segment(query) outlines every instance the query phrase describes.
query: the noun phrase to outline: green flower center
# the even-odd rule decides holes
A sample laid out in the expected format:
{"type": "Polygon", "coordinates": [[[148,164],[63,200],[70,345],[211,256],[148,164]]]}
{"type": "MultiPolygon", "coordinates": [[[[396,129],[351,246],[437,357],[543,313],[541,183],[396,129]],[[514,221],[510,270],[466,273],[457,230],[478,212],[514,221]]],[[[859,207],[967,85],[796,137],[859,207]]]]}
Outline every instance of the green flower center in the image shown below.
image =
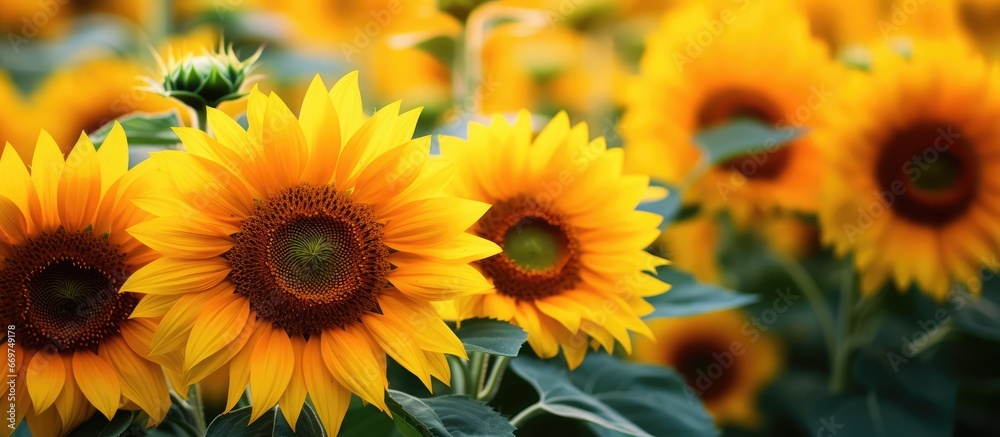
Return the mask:
{"type": "Polygon", "coordinates": [[[565,255],[566,239],[558,228],[544,222],[539,222],[537,218],[529,218],[523,220],[505,233],[503,240],[503,252],[516,266],[528,270],[546,270],[561,267],[560,263],[565,263],[565,255]]]}

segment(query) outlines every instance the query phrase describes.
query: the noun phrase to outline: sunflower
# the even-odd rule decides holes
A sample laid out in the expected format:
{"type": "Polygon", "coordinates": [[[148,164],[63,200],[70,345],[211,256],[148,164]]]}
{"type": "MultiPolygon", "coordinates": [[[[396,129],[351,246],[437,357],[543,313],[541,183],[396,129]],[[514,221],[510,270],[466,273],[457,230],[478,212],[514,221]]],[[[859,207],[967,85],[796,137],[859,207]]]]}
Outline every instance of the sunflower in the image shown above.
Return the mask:
{"type": "Polygon", "coordinates": [[[646,192],[649,177],[622,174],[622,150],[607,149],[603,138],[590,141],[585,123],[571,127],[566,113],[560,113],[533,140],[529,113],[522,111],[513,126],[497,115],[489,126],[470,124],[468,140],[441,136],[442,155],[459,163],[458,180],[450,186],[453,193],[494,205],[474,227],[475,233],[500,245],[504,252],[476,264],[496,288],[487,294],[459,298],[451,312],[459,320],[471,317],[488,317],[508,320],[528,331],[528,342],[541,358],[552,358],[562,350],[571,369],[581,364],[588,346],[602,346],[610,352],[618,341],[626,352],[631,352],[630,331],[650,336],[649,329],[640,318],[654,309],[643,298],[663,293],[670,286],[645,273],[667,262],[644,251],[659,233],[657,226],[662,218],[655,214],[634,210],[646,192]]]}
{"type": "Polygon", "coordinates": [[[10,143],[16,147],[21,145],[24,150],[16,149],[20,154],[22,161],[30,162],[31,156],[29,148],[22,146],[38,137],[37,119],[29,103],[24,100],[13,82],[4,72],[0,70],[0,107],[4,108],[0,113],[0,144],[10,143]]]}
{"type": "MultiPolygon", "coordinates": [[[[110,419],[118,408],[142,408],[156,423],[164,418],[170,405],[166,383],[159,366],[143,358],[148,350],[148,322],[128,319],[139,299],[131,294],[119,294],[120,287],[133,272],[157,257],[155,253],[130,236],[125,229],[150,217],[131,203],[147,186],[137,178],[143,167],[138,167],[127,173],[128,153],[124,130],[116,124],[98,151],[83,134],[65,161],[58,145],[46,131],[40,132],[29,170],[9,143],[0,156],[0,287],[3,303],[0,307],[0,318],[15,331],[16,370],[14,381],[16,424],[25,419],[32,435],[51,436],[66,434],[97,411],[110,419]]],[[[4,425],[1,435],[9,435],[13,430],[4,425]]]]}
{"type": "Polygon", "coordinates": [[[464,232],[490,207],[484,203],[444,195],[440,189],[457,168],[451,162],[429,157],[430,138],[411,139],[420,110],[399,114],[399,102],[365,117],[356,73],[351,73],[329,90],[318,77],[310,84],[297,119],[277,95],[252,90],[248,102],[248,131],[223,113],[209,107],[208,124],[213,136],[191,128],[175,129],[188,151],[163,151],[149,158],[163,172],[149,177],[172,181],[173,188],[137,202],[158,217],[129,231],[164,256],[132,275],[122,289],[146,294],[133,317],[163,317],[152,338],[151,355],[164,364],[172,384],[180,389],[199,381],[229,362],[229,410],[234,406],[248,385],[253,397],[251,421],[278,404],[290,424],[295,424],[308,395],[330,435],[336,434],[353,393],[386,412],[386,354],[430,386],[432,377],[448,384],[451,375],[445,354],[466,357],[463,345],[436,312],[432,302],[488,291],[492,286],[468,262],[498,253],[497,245],[464,232]]]}
{"type": "MultiPolygon", "coordinates": [[[[682,182],[703,155],[691,138],[698,132],[738,118],[748,118],[778,127],[814,125],[816,114],[822,110],[835,84],[827,52],[821,43],[811,38],[805,20],[791,9],[747,3],[745,9],[735,6],[719,12],[700,6],[687,7],[668,14],[659,30],[651,38],[642,62],[640,76],[630,89],[623,126],[626,143],[626,169],[676,183],[682,182]]],[[[816,187],[819,183],[822,165],[809,137],[803,137],[782,148],[767,148],[718,164],[688,190],[685,202],[700,202],[708,213],[727,208],[739,222],[753,214],[778,209],[813,211],[816,207],[816,187]]]]}
{"type": "Polygon", "coordinates": [[[690,219],[672,223],[661,235],[657,242],[657,248],[664,258],[669,259],[672,266],[690,273],[700,281],[711,283],[721,283],[722,276],[720,270],[718,256],[718,248],[721,238],[719,226],[717,219],[709,216],[699,216],[690,219]],[[697,250],[689,250],[694,247],[700,248],[697,250]]]}
{"type": "Polygon", "coordinates": [[[697,396],[719,424],[732,424],[751,427],[759,425],[758,413],[754,407],[757,395],[779,372],[781,365],[781,345],[764,334],[739,310],[728,310],[683,318],[659,319],[649,322],[657,341],[640,339],[636,342],[634,358],[641,362],[671,366],[685,378],[689,395],[697,396]]]}
{"type": "Polygon", "coordinates": [[[973,54],[969,48],[958,41],[923,41],[916,45],[909,61],[889,54],[876,60],[872,76],[853,82],[836,101],[825,126],[816,136],[830,162],[819,213],[824,242],[833,245],[840,256],[853,251],[855,264],[862,275],[862,290],[872,294],[890,277],[901,291],[914,283],[927,293],[943,299],[952,280],[976,282],[979,267],[1000,248],[1000,228],[993,217],[1000,211],[1000,181],[990,169],[1000,157],[1000,77],[995,69],[973,54]]]}
{"type": "MultiPolygon", "coordinates": [[[[139,76],[145,73],[141,67],[124,60],[107,59],[92,61],[57,72],[47,79],[34,94],[32,98],[39,111],[46,115],[42,127],[49,131],[59,144],[71,144],[81,131],[91,133],[111,121],[129,113],[138,112],[154,113],[183,108],[179,103],[141,90],[139,76]]],[[[69,154],[69,149],[63,149],[64,154],[69,154]]]]}
{"type": "Polygon", "coordinates": [[[956,8],[955,14],[963,32],[987,54],[995,58],[1000,55],[1000,29],[996,24],[1000,19],[1000,4],[994,0],[953,0],[956,8]]]}

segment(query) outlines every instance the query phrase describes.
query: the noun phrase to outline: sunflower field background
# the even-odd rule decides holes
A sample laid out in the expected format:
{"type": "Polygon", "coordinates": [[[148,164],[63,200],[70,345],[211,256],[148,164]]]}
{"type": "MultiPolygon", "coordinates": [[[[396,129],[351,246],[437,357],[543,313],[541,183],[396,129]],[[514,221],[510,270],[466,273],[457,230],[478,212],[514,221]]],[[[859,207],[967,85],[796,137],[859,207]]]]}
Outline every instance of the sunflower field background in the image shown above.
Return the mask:
{"type": "Polygon", "coordinates": [[[301,0],[29,0],[0,2],[0,325],[6,327],[2,436],[751,436],[1000,436],[1000,277],[1000,0],[301,0]]]}

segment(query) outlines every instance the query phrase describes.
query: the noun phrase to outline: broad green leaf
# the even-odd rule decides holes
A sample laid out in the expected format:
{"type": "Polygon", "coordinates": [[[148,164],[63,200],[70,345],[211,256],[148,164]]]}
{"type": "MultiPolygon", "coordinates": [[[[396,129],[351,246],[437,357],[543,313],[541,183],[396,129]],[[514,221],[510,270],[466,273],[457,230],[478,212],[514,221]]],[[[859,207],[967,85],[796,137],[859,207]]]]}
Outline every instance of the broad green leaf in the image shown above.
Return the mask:
{"type": "MultiPolygon", "coordinates": [[[[179,116],[174,110],[164,113],[156,114],[134,113],[123,116],[116,120],[121,124],[126,134],[130,147],[135,145],[146,146],[172,146],[181,142],[171,128],[182,126],[179,116]]],[[[99,128],[90,134],[90,138],[98,147],[106,138],[114,124],[114,120],[99,128]]]]}
{"type": "Polygon", "coordinates": [[[324,431],[317,415],[310,405],[305,404],[296,424],[296,429],[294,433],[277,406],[265,413],[253,423],[249,423],[252,407],[244,407],[216,417],[208,427],[207,437],[239,436],[245,437],[284,436],[325,436],[324,431]]]}
{"type": "Polygon", "coordinates": [[[511,357],[517,356],[522,344],[527,340],[527,333],[519,327],[506,322],[490,319],[472,319],[461,322],[460,328],[456,330],[456,334],[463,343],[467,350],[511,357]]]}
{"type": "Polygon", "coordinates": [[[654,436],[675,435],[692,436],[717,435],[712,420],[697,397],[685,386],[682,378],[668,368],[628,363],[606,355],[589,354],[582,365],[571,373],[562,364],[525,357],[521,357],[511,362],[511,369],[538,391],[540,406],[543,410],[558,416],[584,421],[597,434],[603,436],[629,435],[634,436],[654,436]]]}
{"type": "Polygon", "coordinates": [[[866,391],[837,395],[821,400],[814,409],[810,423],[813,427],[826,429],[824,435],[847,435],[865,437],[904,435],[909,436],[931,436],[950,435],[954,432],[956,408],[956,383],[948,373],[918,356],[899,361],[901,356],[892,357],[891,352],[873,349],[865,351],[855,362],[853,368],[857,377],[857,381],[866,391]]]}
{"type": "Polygon", "coordinates": [[[715,285],[699,282],[687,273],[668,266],[664,266],[657,269],[657,277],[662,281],[671,284],[671,289],[665,293],[648,298],[647,301],[655,307],[654,312],[646,316],[647,319],[670,317],[685,317],[727,309],[741,307],[757,301],[758,297],[754,295],[737,293],[715,285]]]}
{"type": "Polygon", "coordinates": [[[694,136],[694,140],[703,150],[710,165],[717,165],[730,159],[746,155],[752,155],[764,157],[806,133],[804,128],[785,128],[777,129],[753,120],[738,119],[721,126],[707,129],[700,132],[694,136]]]}
{"type": "Polygon", "coordinates": [[[122,410],[118,410],[110,421],[100,413],[96,414],[72,431],[68,436],[75,437],[117,437],[123,434],[132,424],[136,414],[132,411],[122,410]]]}
{"type": "Polygon", "coordinates": [[[388,404],[400,431],[404,436],[443,437],[494,437],[513,436],[514,426],[483,402],[474,400],[465,396],[449,395],[427,398],[418,398],[399,391],[389,390],[388,404]]]}
{"type": "Polygon", "coordinates": [[[402,435],[397,429],[397,427],[392,418],[372,405],[364,405],[356,396],[352,398],[351,405],[347,412],[338,435],[340,437],[396,437],[402,435]]]}

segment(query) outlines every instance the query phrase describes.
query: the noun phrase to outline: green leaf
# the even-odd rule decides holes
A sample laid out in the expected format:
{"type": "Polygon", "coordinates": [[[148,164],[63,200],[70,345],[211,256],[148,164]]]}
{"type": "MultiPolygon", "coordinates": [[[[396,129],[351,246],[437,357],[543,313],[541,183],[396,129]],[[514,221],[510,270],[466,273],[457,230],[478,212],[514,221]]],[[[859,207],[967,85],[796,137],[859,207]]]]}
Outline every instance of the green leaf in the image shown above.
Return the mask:
{"type": "Polygon", "coordinates": [[[135,417],[135,411],[119,410],[115,414],[110,421],[100,413],[96,414],[75,429],[68,436],[75,437],[118,437],[126,432],[135,417]]]}
{"type": "Polygon", "coordinates": [[[455,47],[456,43],[453,38],[446,36],[439,36],[427,39],[420,42],[415,47],[430,54],[444,65],[453,65],[455,54],[455,47]]]}
{"type": "Polygon", "coordinates": [[[372,405],[364,405],[357,397],[353,397],[350,408],[348,410],[338,435],[340,437],[395,437],[402,434],[397,430],[397,426],[389,416],[372,405]]]}
{"type": "Polygon", "coordinates": [[[320,421],[313,408],[308,403],[303,406],[294,433],[277,406],[265,413],[253,423],[248,423],[253,407],[244,407],[216,417],[208,427],[206,437],[216,436],[220,437],[229,436],[254,437],[275,436],[324,436],[325,434],[320,421]]]}
{"type": "MultiPolygon", "coordinates": [[[[171,128],[182,126],[179,116],[175,110],[164,113],[156,114],[134,113],[126,115],[117,119],[125,131],[130,147],[135,145],[156,146],[172,146],[181,142],[171,128]]],[[[89,135],[92,140],[98,148],[106,138],[113,126],[114,120],[99,128],[89,135]]]]}
{"type": "Polygon", "coordinates": [[[759,298],[755,295],[738,293],[710,284],[699,282],[689,274],[668,266],[657,267],[657,278],[671,285],[671,289],[664,293],[647,299],[655,308],[654,312],[646,316],[647,319],[670,317],[683,317],[740,307],[756,302],[759,298]]]}
{"type": "Polygon", "coordinates": [[[753,120],[743,119],[738,119],[721,126],[704,130],[694,136],[694,140],[703,150],[710,165],[717,165],[730,159],[753,153],[772,153],[781,147],[807,133],[805,128],[783,128],[777,129],[753,120]]]}
{"type": "Polygon", "coordinates": [[[991,273],[991,278],[982,282],[982,296],[972,297],[968,293],[960,292],[951,295],[947,298],[951,304],[946,307],[954,318],[956,326],[963,331],[980,338],[992,341],[1000,341],[1000,280],[996,279],[996,275],[991,273]]]}
{"type": "Polygon", "coordinates": [[[494,437],[513,436],[514,426],[483,402],[474,400],[466,396],[448,395],[429,398],[418,398],[399,391],[389,390],[388,404],[400,431],[404,436],[443,437],[462,437],[487,436],[494,437]]]}
{"type": "Polygon", "coordinates": [[[860,392],[828,397],[818,402],[809,421],[809,426],[826,429],[825,435],[848,435],[862,437],[903,436],[931,436],[950,435],[954,432],[956,408],[956,383],[946,371],[918,357],[902,360],[891,355],[892,351],[871,349],[865,351],[856,359],[854,367],[858,382],[868,390],[860,392]]]}
{"type": "Polygon", "coordinates": [[[704,409],[699,399],[686,387],[682,378],[669,368],[628,363],[603,354],[589,354],[583,364],[571,373],[562,364],[525,357],[516,358],[511,364],[512,370],[534,387],[539,395],[539,407],[554,415],[584,421],[599,436],[615,436],[619,435],[648,436],[680,435],[687,436],[717,435],[712,419],[704,409]]]}
{"type": "Polygon", "coordinates": [[[461,322],[461,328],[456,330],[456,334],[463,343],[467,350],[511,357],[517,356],[522,344],[527,340],[527,333],[519,327],[502,321],[490,319],[472,319],[461,322]]]}

